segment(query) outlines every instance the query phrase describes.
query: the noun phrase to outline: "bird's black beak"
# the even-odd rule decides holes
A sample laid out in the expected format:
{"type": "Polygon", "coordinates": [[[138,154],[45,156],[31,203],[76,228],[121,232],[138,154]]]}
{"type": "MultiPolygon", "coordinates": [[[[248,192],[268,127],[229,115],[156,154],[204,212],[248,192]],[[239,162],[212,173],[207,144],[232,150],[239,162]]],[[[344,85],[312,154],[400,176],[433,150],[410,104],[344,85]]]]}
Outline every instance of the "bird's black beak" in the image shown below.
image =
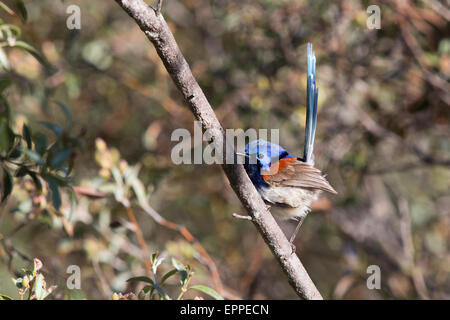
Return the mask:
{"type": "Polygon", "coordinates": [[[237,163],[240,164],[244,164],[249,162],[250,156],[248,154],[244,153],[236,152],[236,155],[240,156],[243,158],[237,159],[237,163]],[[240,159],[243,159],[243,161],[241,160],[240,159]]]}
{"type": "Polygon", "coordinates": [[[304,155],[303,160],[307,163],[313,162],[313,153],[315,133],[316,130],[317,116],[318,89],[316,86],[315,76],[315,72],[316,60],[315,55],[312,49],[312,44],[308,43],[307,50],[307,104],[306,117],[305,136],[304,155]]]}
{"type": "Polygon", "coordinates": [[[236,152],[237,155],[243,156],[249,158],[249,155],[248,155],[244,153],[236,152]]]}
{"type": "Polygon", "coordinates": [[[256,164],[258,163],[258,159],[256,155],[257,154],[249,154],[251,155],[244,153],[236,152],[236,155],[243,156],[245,160],[245,164],[256,164]]]}

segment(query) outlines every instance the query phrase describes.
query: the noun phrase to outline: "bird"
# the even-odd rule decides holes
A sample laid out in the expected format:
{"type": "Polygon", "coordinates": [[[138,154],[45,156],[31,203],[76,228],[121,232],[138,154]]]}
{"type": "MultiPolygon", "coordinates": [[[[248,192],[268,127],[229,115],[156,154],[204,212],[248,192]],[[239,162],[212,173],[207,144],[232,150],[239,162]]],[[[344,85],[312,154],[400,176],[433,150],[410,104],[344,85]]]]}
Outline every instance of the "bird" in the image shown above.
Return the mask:
{"type": "Polygon", "coordinates": [[[316,200],[322,191],[337,194],[336,190],[332,187],[320,170],[314,167],[314,157],[313,150],[317,119],[317,107],[318,91],[315,80],[315,55],[312,49],[310,42],[307,47],[307,68],[308,72],[307,85],[307,103],[305,132],[304,153],[303,157],[292,156],[280,145],[263,140],[253,140],[245,146],[245,153],[236,153],[245,156],[244,167],[250,179],[262,198],[270,207],[270,212],[275,216],[283,220],[293,219],[298,221],[297,227],[290,238],[290,242],[295,252],[294,240],[305,218],[309,212],[311,204],[316,200]]]}

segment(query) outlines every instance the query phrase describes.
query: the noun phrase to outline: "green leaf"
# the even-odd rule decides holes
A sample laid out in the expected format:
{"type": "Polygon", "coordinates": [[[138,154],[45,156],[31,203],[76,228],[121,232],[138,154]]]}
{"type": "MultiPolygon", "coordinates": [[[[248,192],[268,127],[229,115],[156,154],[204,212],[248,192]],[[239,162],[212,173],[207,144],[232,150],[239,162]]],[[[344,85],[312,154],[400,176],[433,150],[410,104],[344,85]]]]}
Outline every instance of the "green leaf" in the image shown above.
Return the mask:
{"type": "MultiPolygon", "coordinates": [[[[11,85],[12,82],[11,79],[7,78],[1,78],[0,81],[0,94],[3,93],[4,90],[11,85]]],[[[5,102],[6,99],[3,98],[4,102],[5,102]]]]}
{"type": "Polygon", "coordinates": [[[48,176],[56,182],[59,187],[67,187],[69,186],[68,181],[61,177],[57,175],[50,175],[48,176]]]}
{"type": "Polygon", "coordinates": [[[43,66],[48,67],[50,66],[49,62],[46,59],[42,54],[33,47],[25,42],[19,40],[15,42],[14,47],[17,47],[29,53],[35,57],[43,66]]]}
{"type": "Polygon", "coordinates": [[[43,121],[39,121],[38,123],[44,126],[55,133],[57,136],[61,136],[63,132],[62,128],[59,126],[58,125],[43,121]]]}
{"type": "Polygon", "coordinates": [[[21,148],[14,148],[9,154],[9,156],[8,154],[9,159],[16,159],[20,157],[22,153],[20,149],[21,148]]]}
{"type": "Polygon", "coordinates": [[[181,284],[184,285],[186,282],[188,275],[186,268],[182,263],[173,258],[172,259],[172,264],[176,270],[180,273],[181,280],[181,284]]]}
{"type": "Polygon", "coordinates": [[[15,136],[9,125],[8,120],[4,118],[0,118],[0,152],[2,152],[5,154],[9,153],[10,150],[14,144],[15,136]]]}
{"type": "Polygon", "coordinates": [[[69,108],[63,103],[59,101],[54,101],[61,109],[64,113],[66,117],[69,122],[72,122],[72,115],[69,108]]]}
{"type": "Polygon", "coordinates": [[[224,300],[224,298],[213,289],[203,285],[193,285],[187,290],[197,290],[202,292],[212,297],[217,300],[224,300]]]}
{"type": "Polygon", "coordinates": [[[144,286],[142,290],[147,294],[152,288],[153,290],[153,286],[147,285],[148,286],[144,286]]]}
{"type": "Polygon", "coordinates": [[[45,164],[46,164],[44,160],[39,153],[35,152],[36,151],[26,149],[22,149],[22,150],[28,157],[34,161],[39,165],[41,166],[45,166],[45,164]]]}
{"type": "Polygon", "coordinates": [[[69,160],[69,162],[68,167],[66,172],[66,176],[69,176],[73,169],[74,165],[74,157],[71,157],[69,160]]]}
{"type": "Polygon", "coordinates": [[[164,258],[164,257],[160,258],[157,258],[153,260],[152,265],[152,270],[155,275],[157,272],[157,270],[160,264],[163,262],[164,258]]]}
{"type": "Polygon", "coordinates": [[[53,170],[58,168],[72,155],[73,151],[72,147],[68,149],[66,149],[56,154],[51,160],[50,164],[50,168],[53,170]]]}
{"type": "Polygon", "coordinates": [[[151,261],[152,265],[155,264],[156,260],[158,256],[158,252],[156,252],[152,254],[151,257],[151,261]]]}
{"type": "Polygon", "coordinates": [[[26,22],[27,20],[28,15],[27,12],[24,2],[21,0],[15,0],[15,5],[18,16],[20,17],[23,22],[26,22]]]}
{"type": "Polygon", "coordinates": [[[4,203],[8,197],[11,193],[13,188],[13,179],[11,175],[7,169],[3,168],[4,173],[3,174],[2,192],[1,199],[1,203],[4,203]]]}
{"type": "Polygon", "coordinates": [[[42,185],[40,180],[35,172],[29,171],[28,170],[28,175],[32,178],[33,182],[38,190],[41,192],[42,190],[42,185]]]}
{"type": "Polygon", "coordinates": [[[166,273],[161,279],[160,283],[161,285],[169,278],[178,272],[178,270],[176,269],[172,269],[172,270],[166,273]]]}
{"type": "Polygon", "coordinates": [[[25,167],[21,167],[16,171],[15,176],[15,177],[20,178],[26,176],[24,175],[29,175],[32,179],[35,186],[39,191],[42,191],[42,185],[40,180],[35,172],[29,170],[25,167]]]}
{"type": "Polygon", "coordinates": [[[165,300],[170,300],[170,298],[164,290],[159,286],[155,284],[154,287],[165,300]]]}
{"type": "Polygon", "coordinates": [[[7,71],[11,70],[10,69],[8,58],[4,50],[0,47],[0,65],[7,71]]]}
{"type": "Polygon", "coordinates": [[[127,282],[146,282],[151,284],[154,285],[154,284],[153,280],[148,277],[144,276],[139,276],[137,277],[133,277],[127,280],[127,282]]]}
{"type": "Polygon", "coordinates": [[[47,175],[42,177],[47,181],[52,194],[52,201],[54,208],[58,211],[60,208],[62,203],[61,198],[61,196],[59,190],[59,184],[58,180],[55,177],[47,175]]]}
{"type": "Polygon", "coordinates": [[[37,153],[43,156],[47,149],[47,137],[41,133],[38,133],[33,136],[34,143],[35,141],[35,146],[37,153]]]}
{"type": "Polygon", "coordinates": [[[23,126],[22,133],[23,137],[25,140],[27,144],[28,149],[32,149],[32,144],[31,131],[29,127],[25,124],[23,126]]]}
{"type": "Polygon", "coordinates": [[[16,171],[15,176],[15,177],[19,177],[17,178],[23,177],[28,174],[28,169],[24,166],[22,166],[16,171]]]}
{"type": "Polygon", "coordinates": [[[14,300],[12,298],[6,295],[2,294],[0,294],[0,301],[3,300],[14,300]]]}

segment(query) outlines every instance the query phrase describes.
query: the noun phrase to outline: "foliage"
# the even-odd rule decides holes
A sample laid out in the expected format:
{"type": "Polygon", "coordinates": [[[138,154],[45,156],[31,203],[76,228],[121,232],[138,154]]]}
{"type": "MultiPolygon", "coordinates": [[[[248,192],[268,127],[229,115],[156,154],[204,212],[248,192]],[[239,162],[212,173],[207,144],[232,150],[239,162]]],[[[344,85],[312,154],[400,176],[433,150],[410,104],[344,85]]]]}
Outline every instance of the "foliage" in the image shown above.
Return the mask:
{"type": "Polygon", "coordinates": [[[20,299],[23,300],[24,296],[28,293],[27,300],[43,300],[55,290],[56,286],[53,285],[48,288],[47,287],[44,275],[39,271],[42,269],[43,265],[39,259],[35,258],[33,262],[34,267],[32,271],[24,269],[23,268],[24,276],[14,279],[12,279],[14,284],[19,290],[20,299]]]}
{"type": "MultiPolygon", "coordinates": [[[[45,66],[49,68],[49,64],[43,55],[32,46],[29,44],[21,40],[19,40],[21,35],[21,30],[18,26],[11,24],[3,23],[5,22],[0,18],[0,65],[4,70],[8,71],[10,70],[10,66],[7,55],[4,49],[11,48],[18,48],[27,52],[34,56],[37,60],[45,66]]],[[[27,12],[24,4],[22,0],[14,1],[15,12],[11,9],[2,1],[0,1],[0,11],[2,10],[6,12],[11,15],[19,15],[24,22],[27,16],[27,12]]],[[[8,79],[2,79],[2,81],[8,81],[8,79]]],[[[0,85],[3,89],[4,84],[0,85]]]]}
{"type": "MultiPolygon", "coordinates": [[[[52,138],[40,132],[33,133],[31,127],[23,121],[22,128],[14,128],[20,127],[20,123],[14,121],[6,91],[9,86],[13,84],[13,77],[1,77],[0,103],[0,158],[2,173],[2,186],[1,203],[5,202],[16,185],[25,187],[33,201],[33,206],[52,213],[58,215],[62,204],[61,189],[66,188],[73,202],[75,201],[74,192],[71,188],[71,174],[77,150],[81,150],[81,135],[73,136],[70,132],[73,126],[71,113],[66,105],[60,102],[54,102],[67,118],[67,124],[64,128],[57,124],[44,121],[37,122],[40,126],[47,129],[53,133],[52,138]],[[47,206],[46,195],[50,196],[52,206],[47,206]],[[29,180],[33,182],[34,188],[30,185],[29,180]]],[[[3,69],[9,71],[8,57],[3,48],[16,47],[29,52],[43,64],[48,65],[45,58],[35,49],[25,42],[18,40],[21,32],[17,26],[4,23],[0,20],[0,55],[3,69]]],[[[16,7],[21,17],[26,17],[23,1],[16,1],[16,7]]],[[[10,14],[15,14],[2,3],[2,8],[10,14]]],[[[27,206],[27,211],[22,213],[28,213],[33,210],[27,206]]],[[[14,210],[20,210],[24,208],[23,204],[14,210]]]]}
{"type": "Polygon", "coordinates": [[[137,295],[130,293],[124,295],[120,293],[114,293],[112,297],[113,300],[127,300],[132,299],[147,300],[169,300],[171,299],[163,288],[164,282],[178,273],[180,277],[179,286],[180,284],[180,291],[176,299],[181,300],[186,292],[190,290],[196,290],[204,293],[218,300],[223,300],[223,297],[220,295],[213,289],[203,285],[195,285],[189,286],[190,280],[194,274],[189,265],[185,266],[180,262],[173,258],[171,260],[173,269],[164,274],[159,280],[157,273],[159,265],[163,262],[164,258],[155,253],[153,254],[151,259],[153,279],[146,276],[140,276],[131,278],[126,281],[131,282],[141,282],[146,285],[139,291],[137,295]]]}

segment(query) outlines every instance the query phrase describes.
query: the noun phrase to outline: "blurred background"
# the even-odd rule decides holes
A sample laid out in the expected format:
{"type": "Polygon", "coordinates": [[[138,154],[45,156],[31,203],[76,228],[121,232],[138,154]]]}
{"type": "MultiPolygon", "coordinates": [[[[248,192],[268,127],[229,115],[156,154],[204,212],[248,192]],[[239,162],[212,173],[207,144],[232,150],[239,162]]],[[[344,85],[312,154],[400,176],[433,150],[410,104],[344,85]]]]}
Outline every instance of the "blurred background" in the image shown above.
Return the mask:
{"type": "MultiPolygon", "coordinates": [[[[317,58],[317,83],[320,90],[317,134],[315,147],[316,167],[322,170],[338,193],[318,199],[302,227],[295,243],[299,256],[322,295],[328,299],[450,299],[450,123],[450,39],[448,35],[450,14],[448,1],[378,1],[381,12],[381,30],[366,27],[368,1],[287,1],[273,0],[247,1],[165,0],[163,6],[164,15],[182,51],[224,128],[280,129],[280,143],[293,154],[303,154],[306,90],[306,43],[312,42],[317,58]],[[366,283],[370,264],[381,267],[381,290],[369,290],[366,283]]],[[[38,121],[53,122],[76,134],[82,148],[72,155],[74,167],[69,179],[77,194],[75,207],[63,191],[61,209],[48,209],[51,201],[37,200],[36,191],[24,181],[17,181],[6,204],[0,206],[0,292],[17,299],[19,295],[10,277],[17,277],[35,256],[42,260],[47,283],[59,285],[49,299],[69,298],[65,289],[68,265],[79,265],[82,278],[77,298],[110,299],[113,292],[136,292],[140,284],[126,282],[127,278],[146,274],[141,238],[150,253],[157,252],[168,257],[160,268],[170,271],[170,256],[190,265],[195,272],[192,282],[206,284],[228,298],[263,299],[297,299],[280,268],[251,222],[233,219],[231,213],[246,214],[219,165],[173,165],[170,156],[172,148],[171,133],[179,127],[194,131],[194,120],[152,46],[134,22],[114,1],[85,1],[25,0],[27,19],[1,12],[3,23],[17,25],[22,31],[21,38],[40,52],[52,67],[47,69],[32,55],[17,48],[6,48],[10,69],[1,71],[1,77],[13,78],[13,84],[5,90],[16,132],[26,123],[33,132],[42,131],[50,142],[56,136],[38,121]],[[81,8],[81,30],[67,30],[68,6],[74,4],[81,8]],[[65,127],[65,115],[53,101],[62,101],[72,113],[72,123],[65,127]],[[135,235],[132,217],[136,217],[143,236],[135,235]],[[124,175],[125,187],[119,184],[117,176],[124,175]]],[[[281,227],[289,236],[296,224],[282,222],[281,227]]],[[[174,278],[166,290],[176,292],[177,282],[174,278]]]]}

